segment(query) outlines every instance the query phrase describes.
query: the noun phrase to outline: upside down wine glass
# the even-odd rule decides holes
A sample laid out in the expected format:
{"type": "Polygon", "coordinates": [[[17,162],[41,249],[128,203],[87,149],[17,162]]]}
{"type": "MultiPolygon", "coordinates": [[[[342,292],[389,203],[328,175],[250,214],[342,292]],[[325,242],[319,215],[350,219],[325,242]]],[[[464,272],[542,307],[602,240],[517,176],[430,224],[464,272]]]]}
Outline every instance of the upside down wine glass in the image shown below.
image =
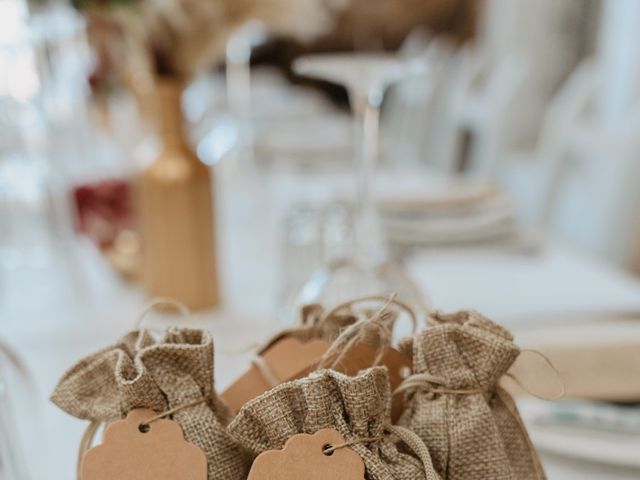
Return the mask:
{"type": "Polygon", "coordinates": [[[375,203],[373,181],[379,153],[379,125],[380,111],[385,92],[389,86],[410,76],[423,72],[426,67],[422,60],[413,60],[387,53],[342,53],[313,55],[300,58],[293,64],[296,73],[342,85],[346,87],[356,124],[357,166],[357,196],[354,227],[355,242],[353,255],[329,265],[325,265],[316,271],[304,286],[297,301],[299,305],[314,302],[333,304],[355,296],[387,293],[394,292],[404,301],[420,307],[423,303],[420,291],[404,270],[402,266],[389,258],[375,203]]]}

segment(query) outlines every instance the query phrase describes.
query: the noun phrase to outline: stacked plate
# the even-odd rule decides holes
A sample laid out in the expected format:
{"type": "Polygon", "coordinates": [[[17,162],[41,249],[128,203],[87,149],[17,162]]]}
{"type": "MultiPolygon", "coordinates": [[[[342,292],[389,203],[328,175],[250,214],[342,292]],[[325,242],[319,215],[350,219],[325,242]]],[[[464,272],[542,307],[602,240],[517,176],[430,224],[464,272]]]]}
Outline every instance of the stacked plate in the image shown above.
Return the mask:
{"type": "Polygon", "coordinates": [[[444,189],[432,191],[413,191],[389,192],[379,197],[379,204],[381,219],[390,243],[400,246],[435,246],[439,247],[508,244],[514,243],[518,238],[518,230],[515,217],[515,210],[509,198],[497,188],[485,185],[458,184],[448,186],[444,189]]]}
{"type": "Polygon", "coordinates": [[[557,459],[577,460],[593,466],[600,466],[607,475],[591,472],[588,478],[640,478],[640,358],[640,314],[632,312],[581,312],[582,322],[560,326],[569,315],[564,314],[541,316],[533,329],[516,332],[517,343],[527,348],[519,359],[512,372],[530,391],[547,398],[554,398],[558,392],[558,380],[562,380],[564,395],[562,400],[548,401],[521,395],[518,401],[519,408],[534,443],[541,452],[557,459]],[[542,352],[558,372],[554,375],[539,354],[525,354],[532,351],[542,352]],[[620,475],[608,474],[606,467],[614,472],[621,471],[620,475]]]}
{"type": "Polygon", "coordinates": [[[555,455],[618,467],[640,469],[640,405],[599,402],[584,400],[577,400],[558,402],[549,402],[531,399],[519,401],[519,407],[533,441],[538,449],[555,455]]]}

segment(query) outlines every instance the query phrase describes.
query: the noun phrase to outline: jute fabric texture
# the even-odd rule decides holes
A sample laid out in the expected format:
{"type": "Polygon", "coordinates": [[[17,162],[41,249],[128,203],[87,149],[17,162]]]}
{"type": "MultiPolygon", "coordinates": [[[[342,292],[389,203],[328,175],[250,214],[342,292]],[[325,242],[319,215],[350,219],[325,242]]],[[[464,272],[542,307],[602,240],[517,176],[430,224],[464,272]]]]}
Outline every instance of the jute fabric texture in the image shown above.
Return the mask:
{"type": "Polygon", "coordinates": [[[403,344],[402,349],[413,357],[414,376],[422,380],[403,393],[406,397],[405,410],[398,423],[417,433],[429,449],[436,469],[445,480],[537,480],[545,478],[542,468],[512,398],[498,385],[498,381],[509,369],[520,353],[508,331],[474,311],[463,311],[448,315],[435,313],[428,328],[403,344]]]}
{"type": "Polygon", "coordinates": [[[116,344],[87,357],[76,364],[62,377],[51,398],[54,403],[68,413],[78,418],[96,421],[106,421],[124,417],[133,408],[148,408],[160,413],[189,404],[194,404],[186,408],[180,408],[171,416],[182,428],[186,440],[200,447],[208,459],[208,480],[238,480],[246,478],[250,465],[250,457],[228,434],[226,428],[232,417],[214,390],[213,377],[214,351],[212,337],[203,330],[170,328],[157,343],[146,331],[134,331],[125,336],[116,344]]]}
{"type": "MultiPolygon", "coordinates": [[[[424,465],[414,454],[399,449],[400,445],[407,447],[398,438],[385,432],[390,420],[390,390],[387,372],[383,366],[366,370],[353,378],[331,370],[322,370],[302,379],[281,384],[245,405],[230,425],[229,430],[236,440],[255,455],[268,450],[281,449],[289,438],[300,433],[312,434],[324,428],[333,428],[340,432],[347,442],[354,442],[351,447],[363,458],[366,470],[365,478],[371,480],[418,480],[427,478],[424,465]]],[[[431,477],[436,478],[433,471],[431,477]]]]}

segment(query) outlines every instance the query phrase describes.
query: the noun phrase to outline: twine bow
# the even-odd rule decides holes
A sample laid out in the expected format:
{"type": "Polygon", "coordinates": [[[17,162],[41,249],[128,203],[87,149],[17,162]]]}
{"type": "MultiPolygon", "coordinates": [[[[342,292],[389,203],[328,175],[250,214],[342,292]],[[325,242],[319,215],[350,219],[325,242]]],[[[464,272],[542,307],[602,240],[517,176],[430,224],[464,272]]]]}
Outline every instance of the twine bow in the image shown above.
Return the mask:
{"type": "Polygon", "coordinates": [[[360,318],[344,329],[318,363],[318,369],[327,368],[335,369],[356,344],[364,341],[368,335],[374,332],[379,336],[379,346],[372,366],[379,365],[384,355],[384,347],[391,344],[393,335],[392,329],[388,326],[390,311],[389,306],[394,305],[398,307],[410,316],[414,333],[417,327],[418,319],[413,307],[398,299],[395,293],[388,296],[377,295],[360,297],[341,303],[323,313],[321,306],[313,304],[304,307],[299,325],[282,331],[270,339],[258,349],[251,362],[257,369],[270,386],[274,387],[280,383],[277,377],[261,354],[280,339],[292,334],[305,334],[311,337],[321,337],[323,330],[332,317],[341,311],[349,311],[352,317],[356,315],[348,309],[356,304],[373,301],[384,302],[380,309],[371,316],[360,318]]]}
{"type": "MultiPolygon", "coordinates": [[[[385,431],[395,436],[408,446],[411,451],[416,455],[422,464],[425,474],[426,480],[441,480],[435,471],[430,453],[425,443],[417,434],[406,428],[395,425],[387,424],[384,428],[385,431]]],[[[377,443],[383,440],[384,436],[381,435],[377,437],[368,437],[356,438],[337,445],[330,445],[323,448],[323,453],[328,455],[337,450],[357,445],[364,445],[377,443]]]]}
{"type": "Polygon", "coordinates": [[[405,379],[401,385],[393,392],[394,396],[402,393],[419,391],[433,395],[438,393],[443,394],[470,395],[475,394],[481,394],[484,392],[480,389],[453,389],[442,387],[447,383],[444,379],[425,372],[414,374],[405,379]]]}
{"type": "MultiPolygon", "coordinates": [[[[394,396],[402,393],[420,391],[427,394],[444,394],[463,395],[482,394],[486,392],[482,389],[478,388],[472,389],[455,389],[444,387],[446,380],[441,377],[439,377],[426,372],[414,374],[406,378],[398,388],[393,393],[394,396]]],[[[565,397],[566,389],[563,379],[558,370],[547,356],[537,350],[527,349],[521,351],[535,354],[542,358],[555,374],[561,389],[558,394],[551,396],[545,396],[537,393],[528,388],[515,374],[508,372],[503,376],[511,379],[524,391],[528,394],[538,399],[548,401],[559,400],[565,397]]]]}
{"type": "Polygon", "coordinates": [[[389,307],[393,304],[409,314],[414,332],[417,328],[418,320],[414,309],[406,303],[398,299],[394,292],[389,296],[382,296],[378,295],[361,297],[342,303],[326,313],[322,318],[327,318],[341,309],[348,308],[356,304],[372,301],[384,301],[383,305],[371,316],[362,317],[343,331],[333,343],[329,350],[324,354],[319,364],[319,368],[335,368],[353,348],[357,344],[363,342],[371,332],[377,333],[379,337],[377,352],[372,366],[379,365],[385,352],[384,348],[392,343],[393,334],[389,319],[391,314],[389,307]]]}

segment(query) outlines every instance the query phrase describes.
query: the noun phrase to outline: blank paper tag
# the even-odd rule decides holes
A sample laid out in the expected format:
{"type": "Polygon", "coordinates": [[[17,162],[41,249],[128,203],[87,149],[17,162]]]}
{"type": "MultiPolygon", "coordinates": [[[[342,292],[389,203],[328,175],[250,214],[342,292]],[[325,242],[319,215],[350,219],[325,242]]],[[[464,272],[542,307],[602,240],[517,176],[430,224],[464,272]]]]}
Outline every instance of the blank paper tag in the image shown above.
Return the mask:
{"type": "Polygon", "coordinates": [[[116,421],[108,425],[104,434],[103,443],[89,450],[83,457],[81,469],[81,480],[207,480],[207,460],[202,450],[185,440],[180,426],[174,421],[161,419],[153,422],[148,426],[148,431],[144,434],[139,427],[143,421],[156,415],[153,411],[145,409],[131,410],[126,420],[116,421]]]}
{"type": "MultiPolygon", "coordinates": [[[[266,351],[262,356],[267,366],[279,383],[304,377],[316,369],[317,365],[329,348],[329,344],[325,340],[317,339],[305,342],[292,337],[285,337],[277,342],[266,351]]],[[[261,395],[273,386],[262,375],[256,366],[252,366],[249,370],[225,391],[221,396],[233,412],[237,413],[245,403],[261,395]]],[[[377,349],[367,344],[362,343],[356,345],[347,352],[339,364],[333,368],[337,371],[352,376],[356,375],[362,370],[372,367],[377,355],[377,349]]],[[[388,368],[391,390],[394,391],[411,371],[411,359],[393,348],[387,347],[380,363],[388,368]]],[[[396,396],[393,401],[392,410],[392,421],[397,420],[402,411],[403,405],[403,396],[396,396]]],[[[330,358],[325,365],[332,366],[333,362],[330,358]]]]}
{"type": "Polygon", "coordinates": [[[540,347],[540,352],[546,356],[553,366],[549,366],[546,360],[535,354],[521,354],[514,365],[512,372],[522,385],[510,381],[503,386],[513,395],[524,394],[523,385],[528,391],[544,398],[554,398],[564,389],[564,398],[577,398],[608,401],[629,402],[637,401],[640,397],[640,345],[636,342],[627,343],[577,346],[540,347]],[[554,368],[560,373],[553,372],[554,368]]]}
{"type": "MultiPolygon", "coordinates": [[[[265,363],[278,381],[283,382],[302,377],[311,371],[329,347],[326,341],[320,339],[304,342],[292,337],[286,337],[278,341],[262,354],[265,363]]],[[[273,386],[262,375],[256,366],[252,366],[249,370],[225,391],[221,396],[231,410],[237,413],[246,402],[260,395],[268,390],[273,386]]]]}
{"type": "Polygon", "coordinates": [[[312,435],[304,434],[295,435],[288,440],[282,450],[273,450],[264,452],[255,459],[247,480],[325,480],[329,479],[342,480],[364,480],[365,467],[362,458],[350,448],[346,447],[333,451],[329,456],[323,452],[327,445],[333,446],[342,444],[346,441],[339,432],[333,429],[323,429],[312,435]]]}

